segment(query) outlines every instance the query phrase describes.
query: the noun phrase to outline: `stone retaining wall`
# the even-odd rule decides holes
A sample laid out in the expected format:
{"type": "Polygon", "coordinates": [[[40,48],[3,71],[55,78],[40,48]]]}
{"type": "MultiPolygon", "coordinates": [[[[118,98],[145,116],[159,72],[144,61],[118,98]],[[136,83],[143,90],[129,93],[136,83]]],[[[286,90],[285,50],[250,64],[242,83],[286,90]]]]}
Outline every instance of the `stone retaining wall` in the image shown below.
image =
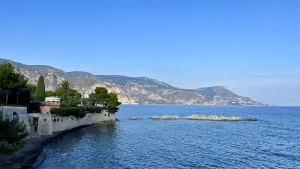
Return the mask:
{"type": "Polygon", "coordinates": [[[26,123],[26,128],[29,133],[36,133],[39,135],[52,135],[54,131],[55,132],[63,131],[68,130],[82,126],[89,125],[106,122],[115,122],[116,120],[115,113],[110,113],[107,111],[103,111],[100,113],[90,113],[86,114],[86,116],[82,118],[78,118],[74,116],[68,116],[66,117],[54,114],[49,113],[43,114],[37,113],[33,113],[27,114],[27,108],[25,107],[18,107],[4,106],[3,111],[3,117],[8,117],[11,119],[15,116],[16,118],[16,115],[12,115],[16,113],[19,117],[20,121],[23,121],[25,125],[26,123]]]}
{"type": "Polygon", "coordinates": [[[106,122],[115,122],[116,120],[115,113],[111,113],[104,111],[100,113],[90,113],[86,114],[86,116],[82,118],[76,118],[75,116],[71,116],[65,117],[53,114],[51,115],[52,125],[52,132],[62,131],[74,128],[85,125],[89,125],[94,124],[106,122]]]}
{"type": "Polygon", "coordinates": [[[7,117],[11,119],[13,118],[14,111],[17,115],[26,115],[27,113],[27,107],[23,107],[7,106],[2,106],[4,107],[0,107],[0,109],[3,109],[3,114],[2,114],[5,119],[7,117]]]}

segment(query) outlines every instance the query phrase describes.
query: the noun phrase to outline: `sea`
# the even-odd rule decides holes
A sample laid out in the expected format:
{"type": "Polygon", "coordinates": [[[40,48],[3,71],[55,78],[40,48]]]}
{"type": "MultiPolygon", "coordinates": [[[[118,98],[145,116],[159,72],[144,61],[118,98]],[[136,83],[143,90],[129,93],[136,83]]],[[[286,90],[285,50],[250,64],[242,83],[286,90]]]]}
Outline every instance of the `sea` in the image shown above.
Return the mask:
{"type": "Polygon", "coordinates": [[[67,134],[46,146],[35,163],[32,168],[37,169],[154,169],[257,169],[300,169],[300,107],[279,107],[233,106],[200,106],[166,105],[122,105],[120,110],[116,115],[118,120],[115,124],[103,125],[96,125],[80,129],[74,132],[67,134]],[[194,114],[232,116],[236,116],[244,118],[254,118],[259,120],[256,122],[238,122],[183,120],[152,120],[150,116],[174,115],[183,116],[192,115],[194,114]],[[128,120],[134,116],[138,120],[128,120]]]}

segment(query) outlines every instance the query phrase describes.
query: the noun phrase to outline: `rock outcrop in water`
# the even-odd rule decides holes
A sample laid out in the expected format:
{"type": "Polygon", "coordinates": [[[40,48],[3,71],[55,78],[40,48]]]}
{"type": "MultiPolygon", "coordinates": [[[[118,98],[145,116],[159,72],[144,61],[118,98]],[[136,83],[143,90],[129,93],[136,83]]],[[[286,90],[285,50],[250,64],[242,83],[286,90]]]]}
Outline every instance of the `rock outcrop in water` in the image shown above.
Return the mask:
{"type": "Polygon", "coordinates": [[[257,119],[247,118],[243,118],[232,116],[233,117],[228,117],[216,115],[204,116],[206,115],[193,115],[181,117],[174,115],[165,115],[160,117],[158,116],[152,116],[152,118],[150,119],[157,120],[176,120],[180,119],[193,120],[199,120],[216,121],[258,121],[257,119]]]}
{"type": "Polygon", "coordinates": [[[130,120],[136,120],[136,117],[130,117],[130,120]]]}

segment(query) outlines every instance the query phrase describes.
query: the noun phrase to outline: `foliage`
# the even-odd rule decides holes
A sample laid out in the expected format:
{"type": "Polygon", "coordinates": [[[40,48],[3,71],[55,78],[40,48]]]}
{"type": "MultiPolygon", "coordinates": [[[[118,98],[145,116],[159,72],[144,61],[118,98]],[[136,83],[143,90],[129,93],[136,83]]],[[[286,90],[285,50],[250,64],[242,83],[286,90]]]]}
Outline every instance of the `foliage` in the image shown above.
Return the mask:
{"type": "Polygon", "coordinates": [[[114,113],[118,111],[119,110],[118,106],[121,105],[121,102],[118,101],[117,94],[113,93],[109,93],[108,96],[109,96],[108,99],[107,103],[108,109],[109,112],[114,113]]]}
{"type": "Polygon", "coordinates": [[[34,95],[36,88],[36,86],[32,84],[27,84],[27,86],[29,89],[32,95],[33,93],[34,95]]]}
{"type": "Polygon", "coordinates": [[[57,96],[55,91],[46,91],[45,93],[46,97],[53,96],[57,96]]]}
{"type": "Polygon", "coordinates": [[[57,96],[61,98],[61,107],[77,107],[77,105],[81,103],[81,96],[82,96],[77,90],[73,89],[69,89],[66,94],[65,92],[64,94],[64,90],[61,88],[59,88],[54,91],[46,91],[46,97],[53,96],[57,96]]]}
{"type": "Polygon", "coordinates": [[[77,90],[73,89],[72,84],[68,81],[62,81],[62,83],[59,88],[57,88],[55,92],[52,93],[48,92],[54,96],[58,96],[63,99],[61,101],[61,106],[64,107],[76,107],[80,102],[82,96],[77,90]]]}
{"type": "Polygon", "coordinates": [[[34,97],[34,101],[45,101],[45,88],[44,77],[42,76],[40,76],[38,82],[35,92],[34,97]]]}
{"type": "Polygon", "coordinates": [[[14,71],[14,67],[9,63],[5,63],[0,65],[0,99],[1,101],[6,103],[7,104],[14,104],[18,103],[22,104],[26,104],[30,102],[30,91],[27,85],[27,81],[24,77],[24,76],[14,71]]]}
{"type": "Polygon", "coordinates": [[[51,113],[63,116],[72,116],[70,115],[77,117],[82,118],[88,113],[101,113],[102,110],[106,110],[104,108],[93,106],[89,107],[73,107],[59,108],[55,108],[51,109],[51,113]]]}
{"type": "Polygon", "coordinates": [[[107,101],[109,96],[108,95],[108,90],[106,88],[102,87],[96,87],[95,92],[90,94],[89,97],[92,101],[93,103],[100,104],[106,107],[107,105],[107,101]]]}
{"type": "Polygon", "coordinates": [[[11,121],[9,118],[3,118],[1,112],[0,117],[0,152],[3,153],[8,154],[12,153],[22,147],[24,143],[24,139],[28,136],[28,133],[26,129],[26,125],[22,122],[19,122],[19,120],[18,116],[13,118],[11,121]]]}
{"type": "Polygon", "coordinates": [[[118,101],[117,94],[113,93],[108,93],[108,90],[106,88],[102,87],[96,87],[95,92],[90,94],[89,97],[93,103],[100,104],[102,105],[106,108],[112,113],[114,113],[118,111],[118,107],[121,103],[118,101]]]}
{"type": "Polygon", "coordinates": [[[81,98],[81,102],[82,106],[91,106],[96,104],[94,103],[93,102],[90,98],[89,98],[81,98]]]}
{"type": "Polygon", "coordinates": [[[41,103],[39,102],[32,102],[28,104],[27,109],[27,113],[40,113],[41,112],[41,108],[40,110],[41,103]]]}
{"type": "Polygon", "coordinates": [[[65,80],[63,81],[62,82],[59,89],[62,93],[64,97],[64,99],[67,99],[68,92],[73,88],[71,83],[69,81],[65,80]]]}

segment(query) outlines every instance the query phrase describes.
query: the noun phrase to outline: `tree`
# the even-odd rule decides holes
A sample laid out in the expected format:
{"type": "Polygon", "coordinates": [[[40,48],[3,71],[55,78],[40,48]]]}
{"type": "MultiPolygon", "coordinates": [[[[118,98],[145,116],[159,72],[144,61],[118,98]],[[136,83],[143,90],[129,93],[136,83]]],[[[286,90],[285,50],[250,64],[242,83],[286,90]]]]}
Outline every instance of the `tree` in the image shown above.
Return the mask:
{"type": "Polygon", "coordinates": [[[9,63],[5,63],[0,65],[0,100],[5,100],[6,105],[7,104],[13,104],[18,103],[18,101],[22,104],[28,104],[30,101],[30,97],[31,97],[29,88],[27,86],[27,81],[24,76],[14,71],[14,67],[9,63]]]}
{"type": "Polygon", "coordinates": [[[11,120],[8,118],[4,119],[2,115],[2,113],[0,113],[0,152],[5,153],[11,153],[15,151],[23,146],[24,139],[28,136],[28,133],[26,129],[26,126],[23,122],[19,122],[19,116],[15,117],[11,120]]]}
{"type": "Polygon", "coordinates": [[[92,106],[96,104],[94,103],[93,102],[90,98],[89,98],[81,98],[81,102],[82,106],[92,106]]]}
{"type": "Polygon", "coordinates": [[[107,106],[110,107],[116,107],[122,104],[118,101],[117,94],[113,93],[109,93],[108,95],[109,97],[107,102],[107,106]]]}
{"type": "Polygon", "coordinates": [[[104,106],[105,107],[107,106],[107,102],[109,97],[108,92],[108,90],[106,88],[102,87],[96,87],[95,90],[95,92],[90,94],[89,97],[94,103],[100,104],[104,106]]]}
{"type": "Polygon", "coordinates": [[[106,88],[102,87],[96,87],[95,92],[90,94],[89,96],[90,100],[91,100],[95,103],[100,104],[107,108],[111,113],[114,113],[118,111],[118,107],[121,103],[118,100],[117,94],[113,93],[108,93],[108,90],[106,88]]]}
{"type": "Polygon", "coordinates": [[[36,86],[32,84],[27,84],[27,86],[29,89],[32,95],[33,94],[34,95],[36,88],[36,86]]]}
{"type": "Polygon", "coordinates": [[[54,91],[46,91],[46,96],[57,96],[61,98],[61,102],[60,103],[61,107],[76,107],[79,103],[80,105],[81,98],[82,96],[77,90],[73,89],[72,84],[68,81],[62,81],[59,88],[58,88],[54,91]]]}
{"type": "Polygon", "coordinates": [[[32,84],[27,84],[28,89],[29,88],[31,96],[31,101],[35,101],[34,100],[33,97],[34,99],[34,95],[36,88],[36,86],[32,84]]]}
{"type": "Polygon", "coordinates": [[[80,102],[82,96],[77,90],[73,89],[73,86],[69,81],[63,80],[59,88],[57,88],[55,92],[54,91],[55,96],[60,96],[58,97],[62,98],[61,105],[63,107],[76,107],[80,102]]]}
{"type": "Polygon", "coordinates": [[[42,76],[40,76],[38,82],[35,92],[34,97],[34,101],[45,101],[45,88],[44,77],[42,76]]]}
{"type": "Polygon", "coordinates": [[[118,101],[117,94],[113,93],[110,93],[108,94],[109,96],[107,103],[108,108],[109,112],[114,113],[118,111],[119,110],[118,106],[121,105],[121,102],[118,101]]]}
{"type": "MultiPolygon", "coordinates": [[[[72,90],[69,90],[67,94],[66,99],[63,99],[61,103],[61,106],[64,107],[74,107],[79,106],[77,105],[81,103],[81,99],[82,95],[76,90],[74,89],[70,89],[72,90]]],[[[55,92],[59,95],[60,91],[59,93],[59,90],[55,92]]]]}
{"type": "Polygon", "coordinates": [[[62,81],[62,82],[60,86],[61,91],[63,92],[64,98],[65,99],[67,99],[68,92],[71,90],[72,90],[73,86],[72,85],[69,81],[66,80],[62,81]]]}
{"type": "Polygon", "coordinates": [[[53,96],[57,96],[56,92],[54,91],[46,91],[45,94],[46,92],[46,97],[53,96]]]}

